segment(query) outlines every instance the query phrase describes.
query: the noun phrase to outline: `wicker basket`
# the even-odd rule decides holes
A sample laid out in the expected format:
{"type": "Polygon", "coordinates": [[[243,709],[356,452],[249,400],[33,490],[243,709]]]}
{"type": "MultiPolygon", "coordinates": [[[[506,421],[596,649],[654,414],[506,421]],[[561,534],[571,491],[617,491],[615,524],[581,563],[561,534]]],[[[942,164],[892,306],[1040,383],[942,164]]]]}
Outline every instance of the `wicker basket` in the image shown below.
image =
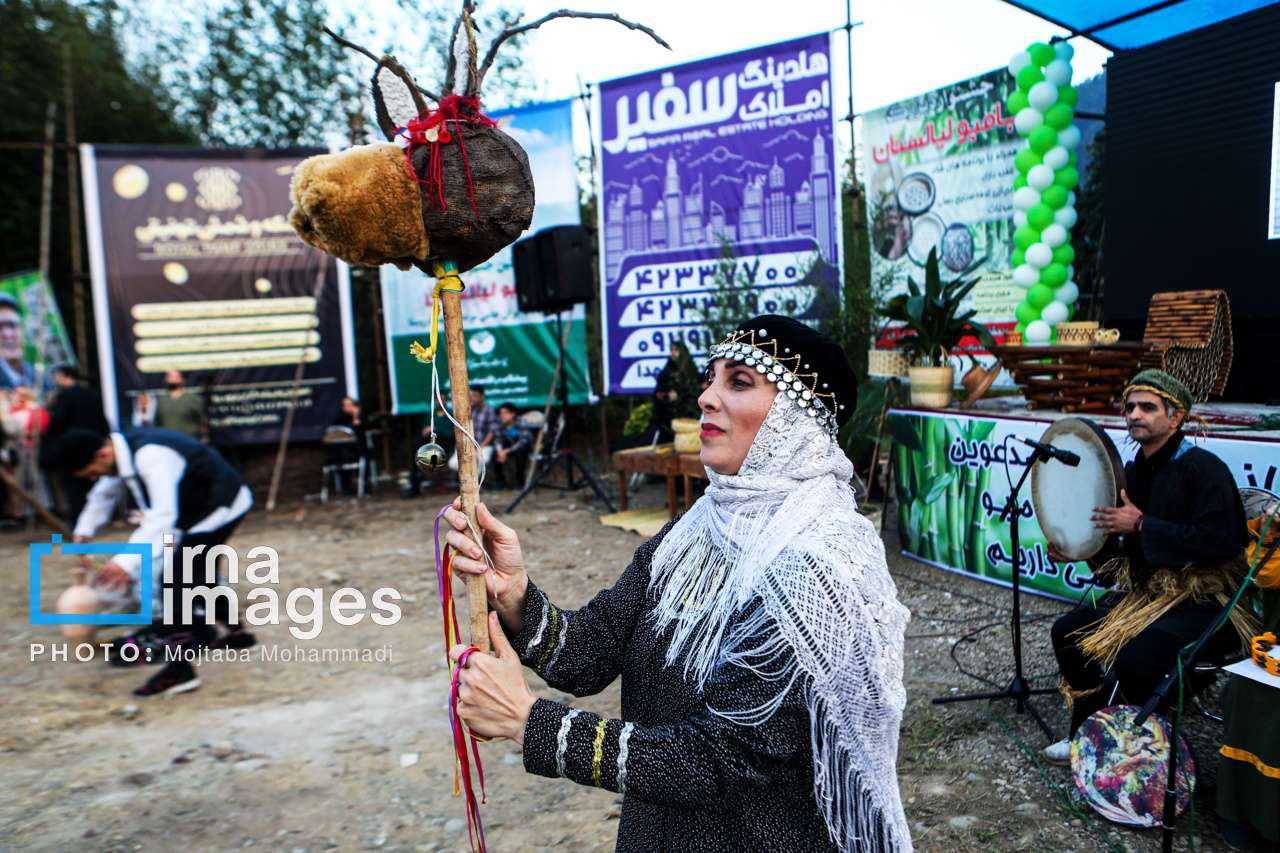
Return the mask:
{"type": "Polygon", "coordinates": [[[1079,321],[1077,322],[1063,322],[1056,326],[1058,344],[1068,346],[1087,346],[1093,344],[1099,325],[1097,321],[1079,321]]]}
{"type": "Polygon", "coordinates": [[[909,364],[905,355],[901,350],[891,349],[871,349],[868,356],[868,375],[875,377],[899,377],[906,376],[909,364]]]}
{"type": "Polygon", "coordinates": [[[1023,343],[1023,332],[1011,329],[1005,333],[1003,345],[1006,346],[1021,346],[1023,343]]]}
{"type": "Polygon", "coordinates": [[[942,367],[922,367],[914,366],[909,369],[911,406],[923,408],[944,408],[951,404],[954,394],[954,368],[950,366],[942,367]]]}

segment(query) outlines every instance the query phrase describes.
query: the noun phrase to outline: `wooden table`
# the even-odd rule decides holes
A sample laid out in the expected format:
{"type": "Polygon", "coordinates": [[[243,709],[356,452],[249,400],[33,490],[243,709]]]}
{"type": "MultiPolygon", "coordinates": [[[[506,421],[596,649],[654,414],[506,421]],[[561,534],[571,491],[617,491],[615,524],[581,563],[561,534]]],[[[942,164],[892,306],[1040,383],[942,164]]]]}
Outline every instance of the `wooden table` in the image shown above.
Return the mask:
{"type": "Polygon", "coordinates": [[[1099,412],[1113,410],[1126,383],[1139,370],[1139,363],[1151,345],[1143,343],[1122,343],[1109,345],[1069,346],[999,346],[992,350],[1025,395],[1028,409],[1059,409],[1064,412],[1099,412]]]}
{"type": "Polygon", "coordinates": [[[692,485],[691,480],[695,478],[705,480],[709,480],[706,469],[700,459],[700,453],[688,453],[678,455],[683,482],[685,499],[684,510],[690,510],[692,503],[692,485]]]}
{"type": "Polygon", "coordinates": [[[613,469],[618,473],[621,511],[628,511],[627,476],[632,473],[641,473],[662,476],[667,479],[668,503],[671,518],[676,515],[677,497],[677,477],[681,476],[680,459],[671,445],[660,446],[656,449],[640,448],[618,451],[613,454],[613,469]]]}
{"type": "Polygon", "coordinates": [[[640,473],[664,476],[667,482],[667,503],[670,517],[674,518],[678,512],[677,478],[683,478],[685,498],[683,507],[686,511],[692,506],[691,481],[695,478],[705,480],[709,479],[698,453],[675,454],[668,444],[657,449],[641,448],[614,452],[613,457],[613,468],[618,473],[621,511],[628,511],[627,479],[629,474],[640,473]],[[660,452],[664,447],[669,448],[664,452],[660,452]]]}

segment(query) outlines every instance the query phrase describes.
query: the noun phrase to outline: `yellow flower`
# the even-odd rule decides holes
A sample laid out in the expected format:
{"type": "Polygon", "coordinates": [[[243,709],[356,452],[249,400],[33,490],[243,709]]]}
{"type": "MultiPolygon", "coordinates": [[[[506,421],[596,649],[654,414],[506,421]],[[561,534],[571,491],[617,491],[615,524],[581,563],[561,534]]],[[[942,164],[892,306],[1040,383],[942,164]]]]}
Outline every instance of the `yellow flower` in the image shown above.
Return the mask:
{"type": "Polygon", "coordinates": [[[421,363],[431,363],[433,359],[434,353],[432,349],[425,348],[415,341],[411,345],[410,350],[412,355],[421,363]]]}

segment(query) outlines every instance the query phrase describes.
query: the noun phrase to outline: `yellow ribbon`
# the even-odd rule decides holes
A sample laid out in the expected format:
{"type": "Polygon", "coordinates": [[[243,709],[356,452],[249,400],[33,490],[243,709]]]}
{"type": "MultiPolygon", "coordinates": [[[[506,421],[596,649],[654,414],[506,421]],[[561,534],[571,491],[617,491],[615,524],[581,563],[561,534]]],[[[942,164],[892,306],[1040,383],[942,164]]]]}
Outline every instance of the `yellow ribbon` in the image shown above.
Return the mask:
{"type": "Polygon", "coordinates": [[[456,272],[448,272],[438,278],[437,283],[433,291],[433,301],[430,344],[430,348],[424,348],[415,340],[410,346],[411,353],[420,363],[432,363],[437,352],[438,340],[439,320],[441,309],[441,294],[446,291],[460,293],[464,291],[464,284],[456,272]]]}

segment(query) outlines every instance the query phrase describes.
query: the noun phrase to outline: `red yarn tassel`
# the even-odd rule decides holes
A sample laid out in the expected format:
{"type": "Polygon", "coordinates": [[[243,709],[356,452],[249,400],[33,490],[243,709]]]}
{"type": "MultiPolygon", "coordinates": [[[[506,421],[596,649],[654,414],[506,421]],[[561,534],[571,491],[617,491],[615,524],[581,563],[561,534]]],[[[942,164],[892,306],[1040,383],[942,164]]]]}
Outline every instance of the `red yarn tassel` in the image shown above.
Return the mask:
{"type": "Polygon", "coordinates": [[[423,113],[403,127],[397,129],[397,135],[406,134],[409,141],[406,156],[409,174],[416,181],[427,185],[427,197],[434,208],[437,198],[441,209],[446,209],[443,188],[442,145],[447,145],[455,134],[462,153],[474,215],[480,220],[474,196],[474,188],[461,127],[463,122],[484,127],[497,127],[497,122],[482,113],[479,99],[450,94],[440,101],[436,110],[423,113]],[[420,179],[414,172],[411,157],[414,145],[431,145],[428,163],[427,180],[420,179]],[[453,122],[454,134],[449,134],[448,123],[453,122]],[[436,132],[429,136],[428,132],[434,128],[436,132]]]}

